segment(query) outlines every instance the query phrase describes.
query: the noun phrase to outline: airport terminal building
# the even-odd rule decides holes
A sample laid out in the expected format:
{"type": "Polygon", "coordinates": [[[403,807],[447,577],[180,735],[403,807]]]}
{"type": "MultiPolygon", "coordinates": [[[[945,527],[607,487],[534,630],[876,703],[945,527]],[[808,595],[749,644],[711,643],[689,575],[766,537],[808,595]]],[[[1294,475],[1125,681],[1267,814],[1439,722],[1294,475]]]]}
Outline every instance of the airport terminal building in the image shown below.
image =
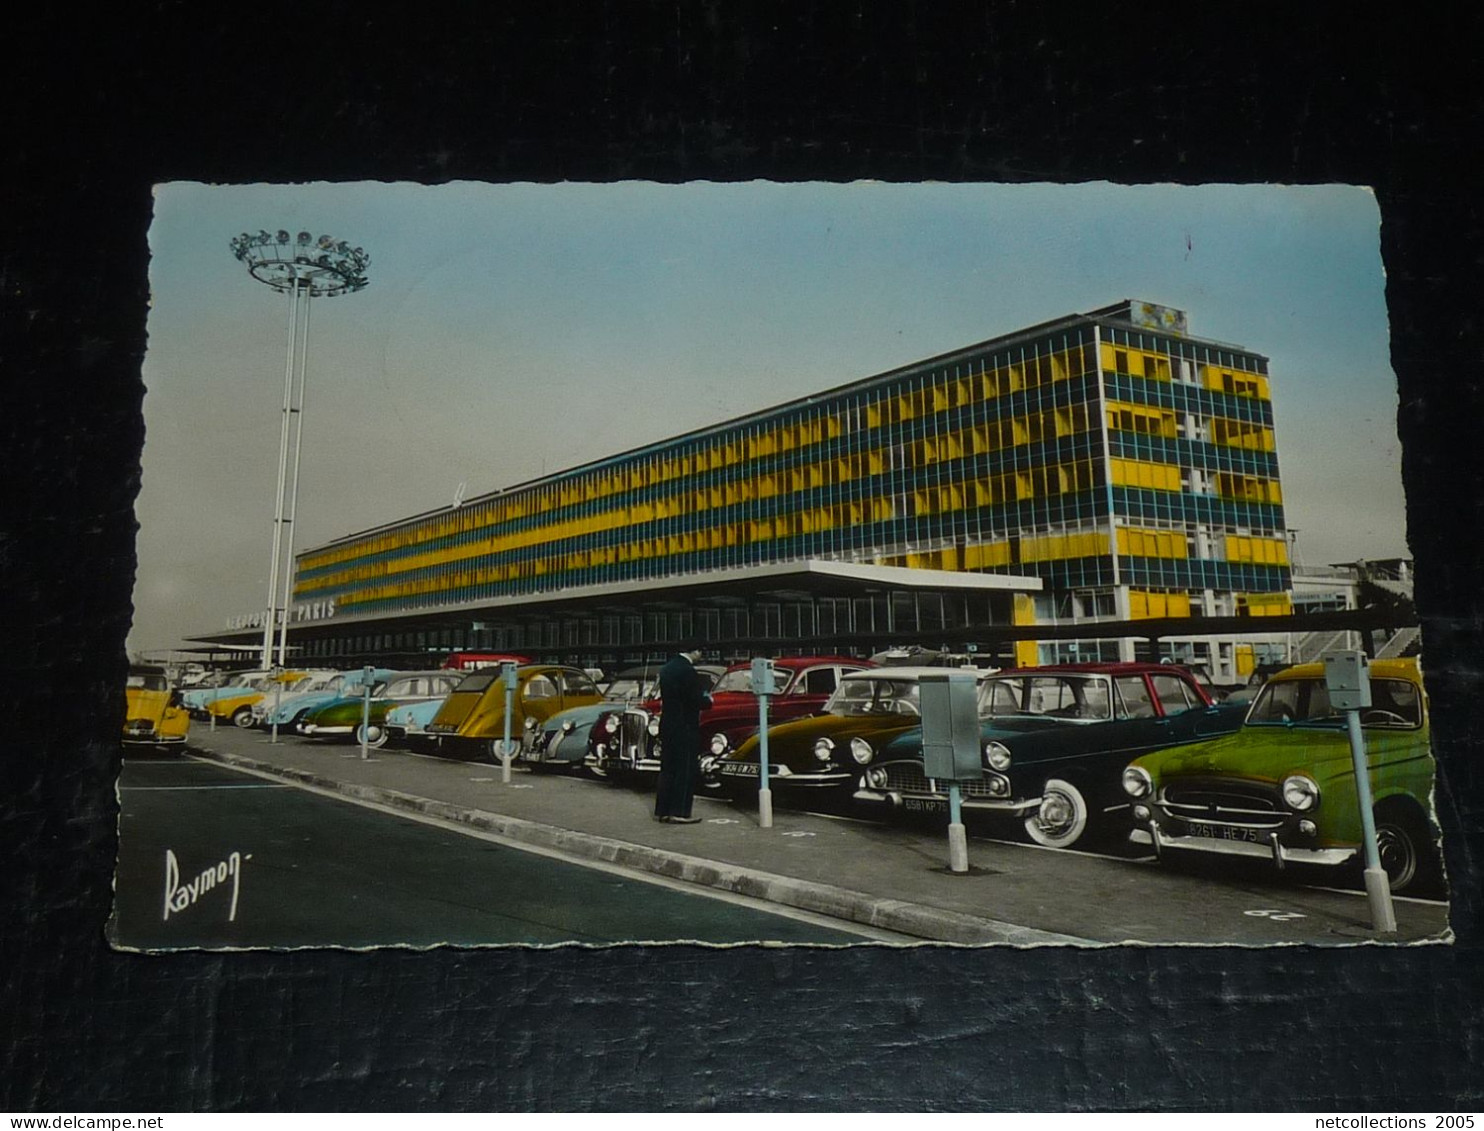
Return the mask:
{"type": "MultiPolygon", "coordinates": [[[[1202,618],[1264,617],[1292,612],[1292,586],[1266,357],[1246,348],[1194,337],[1183,311],[1126,301],[1031,327],[690,433],[338,539],[297,554],[289,639],[303,659],[339,666],[375,655],[412,658],[450,649],[509,649],[594,667],[641,658],[698,635],[723,656],[818,651],[865,653],[908,642],[980,651],[1004,664],[1136,657],[1133,639],[1077,638],[1076,626],[1149,619],[1190,621],[1190,633],[1160,637],[1161,657],[1206,665],[1218,682],[1238,680],[1262,655],[1261,636],[1208,637],[1202,618]]],[[[262,632],[246,622],[200,639],[248,644],[262,632]]]]}

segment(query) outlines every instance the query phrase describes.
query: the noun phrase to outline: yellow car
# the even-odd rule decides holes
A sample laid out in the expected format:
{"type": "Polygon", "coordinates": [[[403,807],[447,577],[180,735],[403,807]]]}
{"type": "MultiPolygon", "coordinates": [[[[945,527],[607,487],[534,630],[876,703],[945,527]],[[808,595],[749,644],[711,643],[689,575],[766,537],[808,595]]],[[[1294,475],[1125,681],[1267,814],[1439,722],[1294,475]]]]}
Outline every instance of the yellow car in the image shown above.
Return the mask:
{"type": "Polygon", "coordinates": [[[303,670],[293,670],[263,677],[250,686],[242,689],[240,693],[221,697],[205,705],[207,714],[219,722],[230,721],[237,726],[246,730],[254,725],[252,707],[272,695],[276,685],[282,685],[284,695],[288,694],[298,682],[305,680],[311,674],[303,670]]]}
{"type": "Polygon", "coordinates": [[[132,664],[126,682],[126,714],[121,740],[127,745],[166,746],[185,743],[189,728],[189,714],[180,702],[178,694],[170,689],[163,668],[132,664]]]}
{"type": "MultiPolygon", "coordinates": [[[[504,735],[506,691],[498,666],[469,673],[447,697],[425,733],[445,752],[482,753],[498,759],[504,735]]],[[[601,702],[603,697],[590,676],[580,669],[553,665],[529,665],[518,667],[511,731],[512,742],[526,750],[543,721],[560,711],[601,702]]]]}

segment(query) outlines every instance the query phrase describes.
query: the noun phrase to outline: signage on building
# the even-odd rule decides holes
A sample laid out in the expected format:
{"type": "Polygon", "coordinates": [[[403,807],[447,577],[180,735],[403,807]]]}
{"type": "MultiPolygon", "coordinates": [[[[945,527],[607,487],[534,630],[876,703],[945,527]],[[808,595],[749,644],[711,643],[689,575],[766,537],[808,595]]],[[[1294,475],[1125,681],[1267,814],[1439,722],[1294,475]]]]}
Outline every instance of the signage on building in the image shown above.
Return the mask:
{"type": "Polygon", "coordinates": [[[1187,312],[1152,303],[1136,301],[1130,303],[1130,321],[1136,325],[1177,335],[1184,336],[1188,331],[1187,312]]]}
{"type": "MultiPolygon", "coordinates": [[[[290,619],[295,622],[330,619],[335,614],[335,604],[333,599],[292,606],[290,619]]],[[[254,612],[229,618],[226,627],[232,629],[262,628],[268,614],[263,609],[254,612]]]]}

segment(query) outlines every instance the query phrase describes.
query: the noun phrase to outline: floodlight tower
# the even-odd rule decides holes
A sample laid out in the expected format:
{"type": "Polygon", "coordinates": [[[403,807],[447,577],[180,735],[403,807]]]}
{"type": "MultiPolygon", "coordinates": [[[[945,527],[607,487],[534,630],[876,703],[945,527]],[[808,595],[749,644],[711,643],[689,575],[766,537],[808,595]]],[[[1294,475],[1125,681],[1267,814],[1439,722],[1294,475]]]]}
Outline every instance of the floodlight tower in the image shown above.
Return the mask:
{"type": "Polygon", "coordinates": [[[274,629],[279,629],[278,666],[285,667],[293,556],[293,523],[297,505],[309,326],[310,301],[315,297],[334,297],[366,288],[369,256],[361,247],[351,248],[345,241],[301,231],[294,237],[281,228],[275,234],[261,229],[257,234],[243,233],[229,242],[236,259],[246,264],[252,277],[288,297],[288,335],[268,597],[262,649],[262,667],[271,667],[274,629]]]}

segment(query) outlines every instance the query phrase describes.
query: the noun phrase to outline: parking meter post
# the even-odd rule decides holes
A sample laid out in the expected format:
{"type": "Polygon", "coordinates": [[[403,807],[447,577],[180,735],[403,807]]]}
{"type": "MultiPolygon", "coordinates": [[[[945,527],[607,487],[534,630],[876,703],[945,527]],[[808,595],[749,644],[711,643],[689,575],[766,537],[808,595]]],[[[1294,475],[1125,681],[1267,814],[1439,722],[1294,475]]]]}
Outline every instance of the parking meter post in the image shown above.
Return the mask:
{"type": "Polygon", "coordinates": [[[773,824],[772,797],[769,782],[769,760],[767,714],[768,697],[775,691],[775,670],[771,661],[765,658],[753,658],[752,663],[752,687],[759,700],[759,753],[760,763],[759,800],[759,824],[761,828],[771,828],[773,824]]]}
{"type": "Polygon", "coordinates": [[[1396,933],[1397,926],[1388,877],[1380,863],[1371,792],[1368,777],[1363,736],[1358,710],[1347,710],[1345,714],[1356,778],[1362,824],[1365,857],[1364,880],[1373,926],[1380,933],[1396,933]]]}
{"type": "Polygon", "coordinates": [[[761,828],[771,828],[773,824],[772,799],[769,783],[769,764],[767,714],[768,695],[764,693],[759,695],[760,743],[759,823],[761,828]]]}
{"type": "Polygon", "coordinates": [[[959,784],[955,781],[950,783],[949,790],[950,821],[949,828],[949,840],[950,870],[956,873],[966,873],[968,869],[966,831],[962,822],[961,805],[961,794],[959,784]]]}
{"type": "Polygon", "coordinates": [[[1325,678],[1331,706],[1344,711],[1352,759],[1361,820],[1365,865],[1363,874],[1373,928],[1382,933],[1396,933],[1397,925],[1388,879],[1380,862],[1363,732],[1360,720],[1360,710],[1372,705],[1367,657],[1360,651],[1346,651],[1324,655],[1325,678]]]}
{"type": "Polygon", "coordinates": [[[360,751],[362,760],[367,760],[369,756],[367,741],[369,734],[369,723],[372,677],[375,670],[369,666],[364,669],[363,701],[360,751]]]}
{"type": "Polygon", "coordinates": [[[502,663],[502,679],[504,683],[505,696],[503,736],[500,753],[502,768],[502,784],[509,784],[511,780],[511,763],[513,755],[512,742],[512,722],[516,684],[516,665],[508,661],[502,663]]]}

